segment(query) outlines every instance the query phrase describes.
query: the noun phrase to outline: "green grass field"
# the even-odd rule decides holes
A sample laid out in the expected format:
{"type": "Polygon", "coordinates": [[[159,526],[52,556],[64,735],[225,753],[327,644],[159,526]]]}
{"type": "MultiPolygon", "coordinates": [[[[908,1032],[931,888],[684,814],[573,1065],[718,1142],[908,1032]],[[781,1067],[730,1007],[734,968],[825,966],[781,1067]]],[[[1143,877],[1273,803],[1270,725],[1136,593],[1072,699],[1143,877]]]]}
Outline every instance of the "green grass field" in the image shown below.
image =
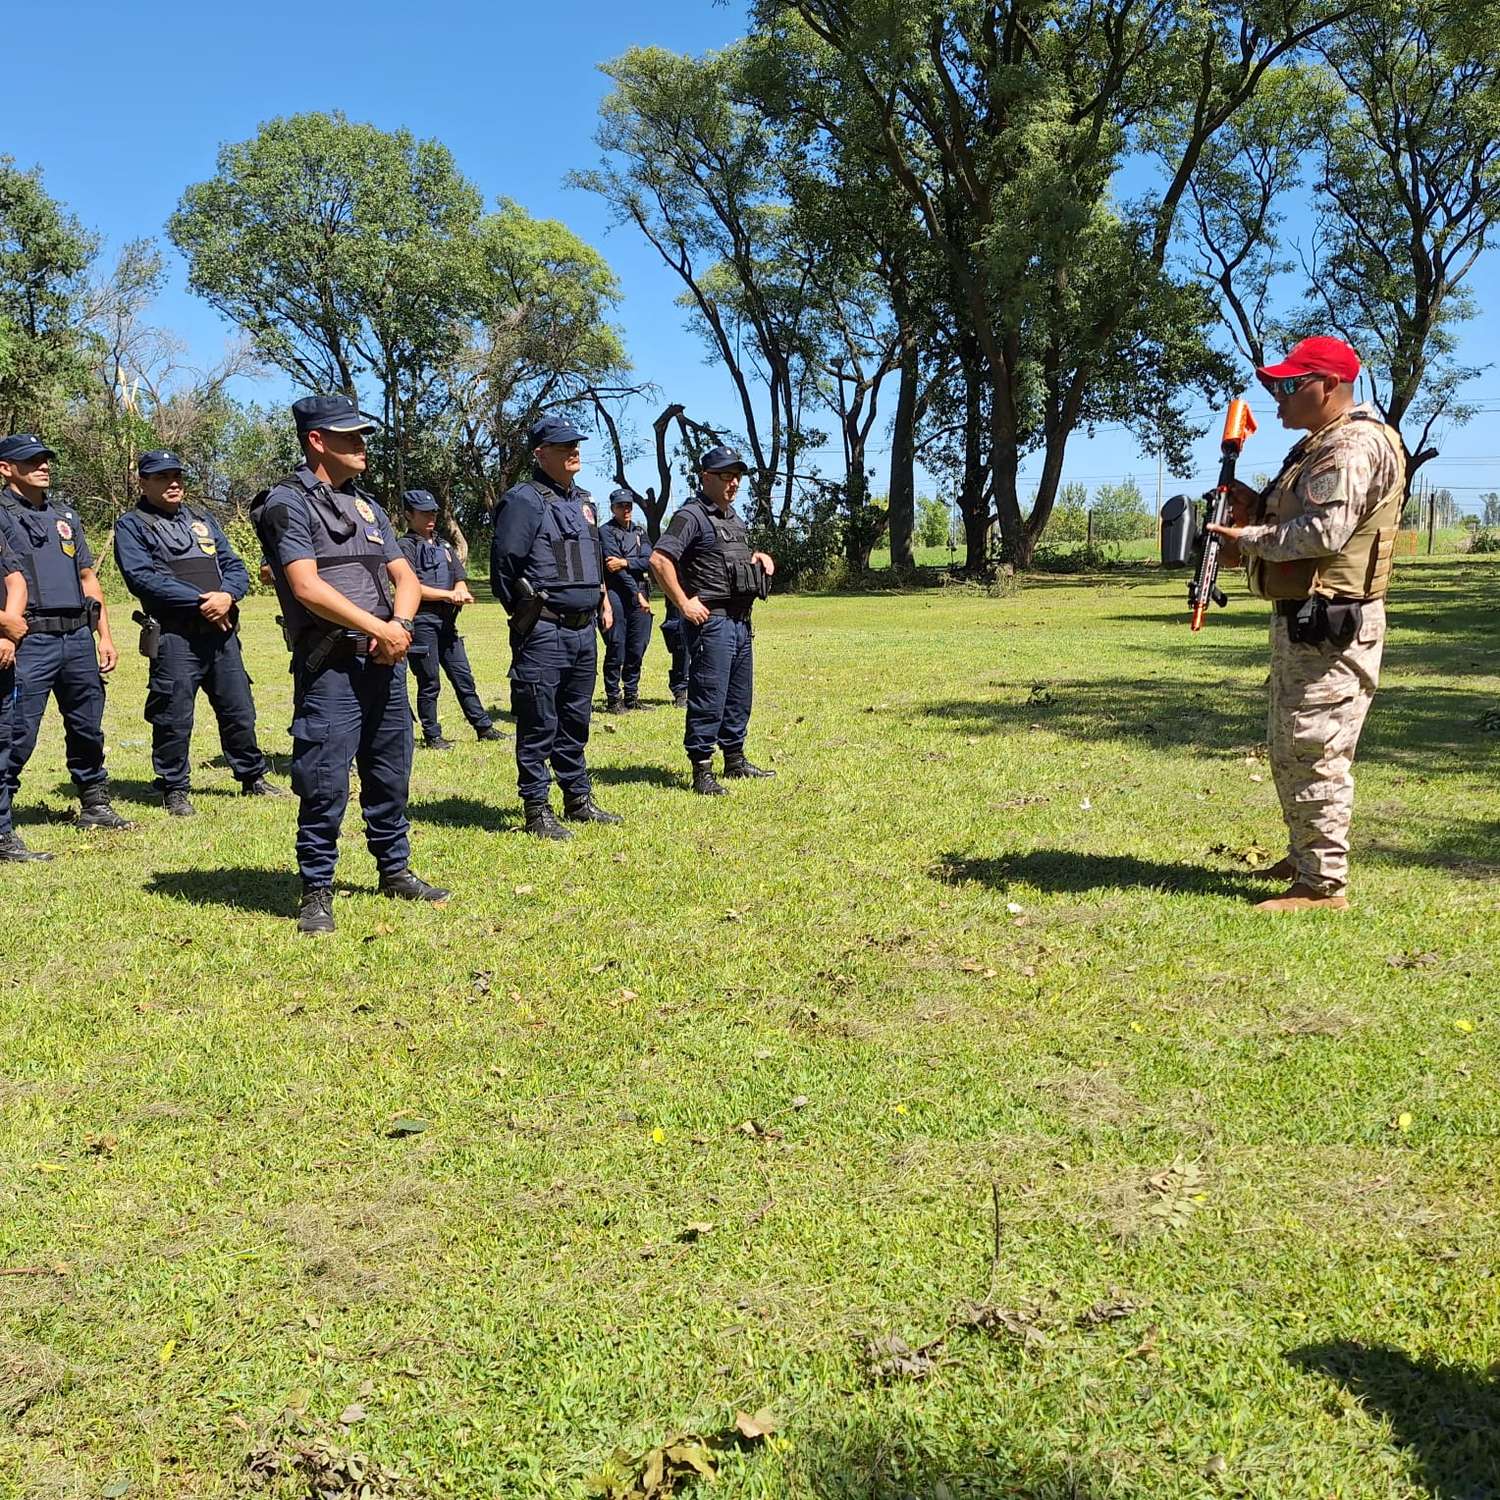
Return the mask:
{"type": "MultiPolygon", "coordinates": [[[[1500,1494],[1500,1009],[1500,719],[1500,565],[1480,559],[1402,566],[1383,681],[1361,751],[1351,912],[1266,918],[1250,866],[1279,853],[1279,820],[1264,754],[1265,607],[1238,597],[1195,638],[1185,628],[1181,582],[1148,571],[1033,581],[1005,599],[958,589],[889,596],[774,598],[760,613],[753,756],[781,774],[716,803],[686,794],[679,713],[595,720],[597,796],[629,822],[548,847],[520,836],[509,745],[418,754],[413,790],[415,868],[455,893],[441,911],[382,902],[351,810],[333,939],[295,935],[294,805],[239,800],[201,707],[196,821],[167,820],[150,795],[143,662],[128,653],[108,694],[112,769],[133,833],[77,834],[53,716],[18,800],[21,831],[55,863],[0,869],[7,918],[0,1030],[0,1495],[21,1497],[626,1496],[644,1453],[686,1432],[717,1441],[742,1413],[770,1408],[774,1436],[711,1449],[718,1497],[1276,1497],[1467,1500],[1500,1494]]],[[[262,598],[245,632],[268,748],[288,750],[285,655],[262,598]]],[[[502,617],[486,604],[467,623],[483,692],[503,703],[502,617]]],[[[653,642],[646,693],[662,703],[666,655],[653,642]]]]}

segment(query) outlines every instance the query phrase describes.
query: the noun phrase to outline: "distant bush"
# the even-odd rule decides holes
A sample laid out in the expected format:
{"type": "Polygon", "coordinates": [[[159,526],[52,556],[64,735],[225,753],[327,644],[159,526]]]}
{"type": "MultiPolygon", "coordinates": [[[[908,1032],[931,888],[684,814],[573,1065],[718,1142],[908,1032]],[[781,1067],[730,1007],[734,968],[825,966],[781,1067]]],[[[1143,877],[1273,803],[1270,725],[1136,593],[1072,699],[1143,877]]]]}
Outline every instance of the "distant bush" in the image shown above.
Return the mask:
{"type": "Polygon", "coordinates": [[[1482,528],[1474,531],[1468,540],[1467,551],[1471,553],[1500,553],[1500,529],[1482,528]]]}

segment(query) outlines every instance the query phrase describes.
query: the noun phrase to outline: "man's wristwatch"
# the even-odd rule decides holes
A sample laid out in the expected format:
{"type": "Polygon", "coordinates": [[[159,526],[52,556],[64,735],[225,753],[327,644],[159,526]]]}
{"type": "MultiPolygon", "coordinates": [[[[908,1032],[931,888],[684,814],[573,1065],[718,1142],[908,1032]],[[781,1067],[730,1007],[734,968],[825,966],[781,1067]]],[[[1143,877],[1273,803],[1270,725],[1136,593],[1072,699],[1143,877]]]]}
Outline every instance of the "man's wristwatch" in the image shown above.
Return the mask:
{"type": "Polygon", "coordinates": [[[409,635],[414,633],[414,619],[406,617],[394,617],[394,622],[403,628],[409,635]]]}

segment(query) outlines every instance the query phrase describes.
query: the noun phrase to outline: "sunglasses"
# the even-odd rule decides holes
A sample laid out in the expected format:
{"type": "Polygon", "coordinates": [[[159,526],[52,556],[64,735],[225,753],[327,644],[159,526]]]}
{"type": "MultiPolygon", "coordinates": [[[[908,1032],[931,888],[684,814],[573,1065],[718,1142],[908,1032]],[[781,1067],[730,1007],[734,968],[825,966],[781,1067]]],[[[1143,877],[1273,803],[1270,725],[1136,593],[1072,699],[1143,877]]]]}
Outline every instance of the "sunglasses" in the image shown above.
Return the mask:
{"type": "Polygon", "coordinates": [[[1276,398],[1290,397],[1309,381],[1320,378],[1316,373],[1282,377],[1266,381],[1267,390],[1276,398]]]}

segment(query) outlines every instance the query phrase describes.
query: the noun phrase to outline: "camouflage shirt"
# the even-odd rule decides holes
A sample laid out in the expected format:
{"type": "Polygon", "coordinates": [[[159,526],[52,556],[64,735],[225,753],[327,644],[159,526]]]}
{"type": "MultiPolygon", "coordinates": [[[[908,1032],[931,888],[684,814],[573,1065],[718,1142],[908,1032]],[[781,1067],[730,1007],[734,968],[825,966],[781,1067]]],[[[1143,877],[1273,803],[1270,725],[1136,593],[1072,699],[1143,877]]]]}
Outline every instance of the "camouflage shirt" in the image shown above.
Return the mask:
{"type": "Polygon", "coordinates": [[[1395,453],[1378,426],[1382,419],[1372,406],[1361,402],[1351,410],[1372,417],[1375,421],[1347,421],[1320,443],[1318,432],[1307,435],[1288,455],[1287,463],[1295,463],[1309,446],[1317,447],[1314,455],[1294,481],[1293,489],[1301,504],[1302,513],[1282,523],[1246,526],[1238,542],[1242,553],[1274,562],[1338,555],[1343,550],[1359,523],[1387,497],[1400,477],[1395,453]]]}

